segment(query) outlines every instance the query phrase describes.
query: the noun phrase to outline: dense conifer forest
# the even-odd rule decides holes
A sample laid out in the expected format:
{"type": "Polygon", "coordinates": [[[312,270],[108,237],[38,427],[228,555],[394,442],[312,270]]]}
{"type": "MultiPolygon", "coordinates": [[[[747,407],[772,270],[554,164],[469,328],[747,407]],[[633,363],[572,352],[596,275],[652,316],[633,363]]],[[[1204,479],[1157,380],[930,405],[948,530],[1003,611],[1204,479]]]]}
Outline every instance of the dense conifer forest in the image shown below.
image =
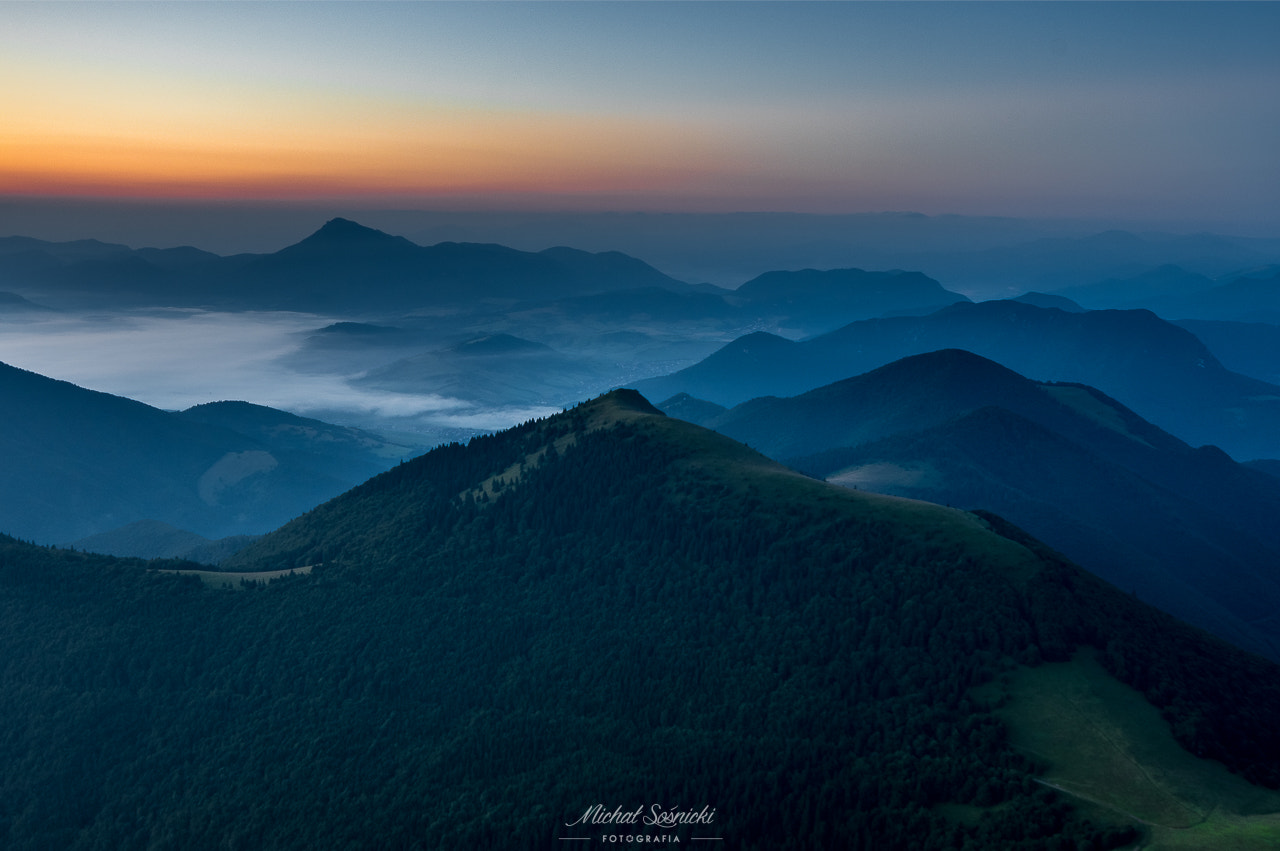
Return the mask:
{"type": "Polygon", "coordinates": [[[570,824],[591,808],[714,810],[713,822],[664,831],[641,825],[594,825],[582,845],[599,846],[607,835],[717,836],[734,849],[1106,849],[1132,842],[1134,828],[1093,822],[1035,779],[1043,766],[1009,745],[1004,724],[971,689],[1022,665],[1067,659],[1078,646],[1095,646],[1105,667],[1160,707],[1182,745],[1261,785],[1280,787],[1280,682],[1275,667],[1172,620],[1091,577],[997,518],[847,491],[793,473],[720,436],[661,416],[635,394],[615,393],[558,416],[439,450],[393,469],[285,526],[237,555],[229,570],[312,566],[312,573],[227,592],[208,589],[193,577],[157,571],[182,565],[115,559],[0,540],[0,846],[13,849],[565,848],[570,824]],[[947,805],[967,805],[981,816],[956,820],[947,805]]]}

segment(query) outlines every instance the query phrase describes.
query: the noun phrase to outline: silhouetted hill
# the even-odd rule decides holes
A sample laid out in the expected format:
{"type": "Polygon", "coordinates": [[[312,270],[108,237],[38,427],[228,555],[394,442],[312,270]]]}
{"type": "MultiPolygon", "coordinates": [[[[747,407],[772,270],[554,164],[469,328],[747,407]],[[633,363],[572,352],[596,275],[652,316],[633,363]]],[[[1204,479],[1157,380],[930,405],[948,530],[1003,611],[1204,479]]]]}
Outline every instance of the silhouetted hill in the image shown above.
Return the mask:
{"type": "Polygon", "coordinates": [[[1029,289],[1065,295],[1089,308],[1144,307],[1144,297],[1176,282],[1162,270],[1174,269],[1175,277],[1182,274],[1216,276],[1260,261],[1266,256],[1247,241],[1208,234],[1137,234],[1122,230],[1109,230],[1082,236],[1050,237],[976,251],[938,254],[917,265],[956,285],[992,287],[1001,283],[1016,292],[1029,289]],[[1144,279],[1155,269],[1155,280],[1144,279]]]}
{"type": "Polygon", "coordinates": [[[1244,322],[1185,319],[1173,323],[1189,331],[1199,339],[1228,370],[1280,386],[1280,326],[1263,322],[1244,322]]]}
{"type": "Polygon", "coordinates": [[[1192,272],[1175,265],[1164,265],[1135,276],[1064,289],[1060,294],[1071,297],[1092,308],[1146,308],[1169,320],[1207,320],[1280,324],[1280,268],[1273,265],[1260,267],[1244,272],[1236,270],[1216,278],[1192,272]]]}
{"type": "Polygon", "coordinates": [[[204,564],[216,564],[251,543],[255,536],[235,536],[212,540],[158,521],[142,520],[117,529],[96,534],[70,543],[71,548],[108,555],[148,559],[181,559],[204,564]]]}
{"type": "Polygon", "coordinates": [[[1280,485],[1212,450],[1195,450],[1144,421],[1105,395],[1085,386],[1036,384],[993,362],[963,351],[942,351],[908,358],[864,375],[786,399],[768,397],[746,402],[703,423],[808,472],[851,486],[965,507],[989,509],[1003,515],[1102,577],[1152,603],[1254,651],[1280,659],[1280,584],[1272,569],[1280,560],[1280,485]]]}
{"type": "Polygon", "coordinates": [[[695,398],[685,393],[680,393],[658,404],[657,407],[664,413],[675,418],[696,424],[703,425],[724,413],[727,409],[723,406],[695,398]]]}
{"type": "MultiPolygon", "coordinates": [[[[230,832],[256,847],[556,848],[590,809],[703,811],[711,818],[663,832],[686,843],[703,836],[748,849],[1120,847],[1152,828],[1090,806],[1088,822],[1065,795],[1035,782],[1055,770],[1058,748],[1029,753],[1019,742],[1017,713],[1052,694],[1010,684],[1075,670],[1113,688],[1058,714],[1054,731],[1068,749],[1096,741],[1097,712],[1117,712],[1118,676],[1187,766],[1201,763],[1173,741],[1238,773],[1214,780],[1195,767],[1180,788],[1254,781],[1280,785],[1280,689],[1276,667],[1178,623],[1081,571],[999,518],[833,487],[793,473],[727,438],[660,415],[635,393],[617,392],[546,420],[436,451],[397,467],[292,522],[235,557],[242,570],[310,566],[310,574],[239,592],[213,592],[189,577],[140,570],[143,565],[0,542],[0,734],[0,791],[15,817],[0,825],[7,848],[127,845],[130,836],[158,837],[184,849],[222,846],[230,832]]],[[[649,838],[659,834],[647,825],[590,824],[583,835],[649,838]]],[[[1148,750],[1129,750],[1110,726],[1114,753],[1142,772],[1156,770],[1148,750]]],[[[1085,777],[1091,799],[1114,800],[1115,778],[1085,777]]]]}
{"type": "Polygon", "coordinates": [[[404,393],[435,394],[456,400],[497,406],[518,404],[562,407],[590,393],[592,389],[607,380],[608,371],[605,366],[563,354],[545,345],[503,334],[473,338],[454,345],[415,355],[371,370],[355,382],[364,386],[404,393]]]}
{"type": "Polygon", "coordinates": [[[742,342],[757,339],[754,335],[730,344],[698,364],[668,376],[636,382],[636,388],[659,399],[682,392],[728,406],[764,395],[789,396],[865,372],[910,355],[948,348],[965,349],[991,359],[1035,380],[1077,382],[1096,387],[1148,420],[1191,444],[1215,444],[1239,458],[1280,456],[1280,387],[1227,371],[1194,335],[1145,311],[1091,311],[1075,314],[1009,301],[993,301],[976,304],[957,304],[925,317],[900,317],[861,321],[805,342],[773,345],[766,365],[742,342]]]}
{"type": "Polygon", "coordinates": [[[396,443],[360,429],[335,425],[268,407],[240,401],[222,401],[203,404],[189,408],[179,414],[183,419],[219,427],[249,437],[264,446],[277,458],[346,482],[359,483],[381,472],[391,465],[419,452],[417,448],[396,443]]]}
{"type": "Polygon", "coordinates": [[[795,369],[807,370],[813,367],[806,346],[766,332],[753,332],[730,342],[698,363],[671,375],[641,380],[632,385],[650,397],[663,399],[683,392],[697,398],[723,405],[732,405],[753,397],[770,393],[769,388],[789,388],[798,381],[805,384],[805,379],[795,374],[795,369]]]}
{"type": "Polygon", "coordinates": [[[166,305],[207,306],[234,309],[283,309],[363,315],[491,300],[506,303],[557,298],[613,290],[656,286],[680,291],[688,288],[638,260],[616,252],[595,254],[562,248],[533,253],[490,244],[444,242],[429,247],[336,217],[307,237],[274,253],[223,258],[193,249],[139,250],[99,243],[53,243],[15,238],[0,247],[0,285],[26,296],[47,294],[69,305],[100,306],[166,305]]]}
{"type": "Polygon", "coordinates": [[[234,292],[238,300],[264,306],[355,313],[411,310],[424,307],[495,300],[509,302],[547,299],[641,286],[679,287],[683,286],[637,260],[615,253],[594,255],[569,249],[554,249],[538,253],[519,251],[501,245],[447,242],[425,247],[343,219],[334,219],[305,240],[247,264],[238,274],[243,280],[234,292]]]}
{"type": "Polygon", "coordinates": [[[398,461],[401,455],[383,458],[386,442],[362,445],[357,433],[253,406],[215,406],[187,414],[168,413],[134,401],[89,390],[0,364],[0,397],[7,415],[0,419],[0,449],[8,460],[0,469],[0,528],[39,541],[71,541],[144,519],[160,520],[212,538],[265,531],[398,461]],[[259,430],[256,438],[227,426],[259,430]]]}
{"type": "Polygon", "coordinates": [[[965,296],[946,290],[936,281],[919,272],[890,271],[870,272],[859,269],[841,269],[825,270],[806,269],[801,271],[772,271],[743,283],[729,299],[751,315],[772,319],[803,334],[819,333],[832,330],[852,321],[887,315],[928,313],[950,304],[969,301],[965,296]]]}
{"type": "Polygon", "coordinates": [[[1155,304],[1153,308],[1163,315],[1175,319],[1195,319],[1222,320],[1251,323],[1262,322],[1280,326],[1280,268],[1272,266],[1254,273],[1230,277],[1228,281],[1203,292],[1190,293],[1179,298],[1169,298],[1155,304]]]}
{"type": "Polygon", "coordinates": [[[1155,309],[1155,305],[1171,299],[1209,290],[1214,286],[1213,279],[1205,275],[1192,272],[1174,264],[1165,264],[1155,268],[1145,270],[1139,274],[1070,287],[1059,291],[1056,295],[1069,298],[1090,309],[1155,309]]]}
{"type": "Polygon", "coordinates": [[[1275,477],[1280,478],[1280,459],[1260,459],[1244,463],[1249,467],[1275,477]]]}
{"type": "Polygon", "coordinates": [[[1029,292],[1010,300],[1042,308],[1055,308],[1073,313],[1081,312],[1085,309],[1072,300],[1063,296],[1036,292],[1029,292]]]}

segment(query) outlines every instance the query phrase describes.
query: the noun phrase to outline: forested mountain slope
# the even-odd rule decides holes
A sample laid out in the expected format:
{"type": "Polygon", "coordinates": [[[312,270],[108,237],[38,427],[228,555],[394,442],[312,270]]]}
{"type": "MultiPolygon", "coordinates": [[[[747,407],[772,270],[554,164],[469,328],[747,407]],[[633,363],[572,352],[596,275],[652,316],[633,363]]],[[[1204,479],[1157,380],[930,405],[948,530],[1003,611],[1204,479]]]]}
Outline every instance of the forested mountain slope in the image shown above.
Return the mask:
{"type": "Polygon", "coordinates": [[[144,520],[159,520],[211,538],[267,531],[416,451],[355,429],[339,427],[246,403],[211,403],[179,414],[0,364],[0,451],[6,459],[0,467],[0,531],[41,542],[68,542],[144,520]]]}
{"type": "Polygon", "coordinates": [[[238,570],[311,566],[311,574],[240,592],[208,590],[193,578],[149,571],[146,564],[0,542],[0,844],[7,848],[564,848],[562,837],[717,838],[736,848],[1110,848],[1131,840],[1135,823],[1095,809],[1086,821],[1063,795],[1035,782],[1049,766],[1009,742],[1006,724],[973,689],[1040,660],[1071,660],[1082,646],[1163,711],[1180,743],[1254,782],[1280,786],[1280,677],[1275,666],[1186,627],[1085,574],[997,518],[846,490],[801,476],[720,435],[662,416],[634,393],[616,392],[554,417],[411,460],[295,520],[236,556],[238,570]],[[675,826],[577,823],[599,803],[603,810],[708,812],[711,820],[675,826]]]}
{"type": "Polygon", "coordinates": [[[673,409],[700,416],[700,422],[801,470],[849,486],[1001,514],[1112,583],[1161,608],[1255,652],[1280,659],[1280,526],[1280,482],[1235,462],[1215,448],[1195,449],[1142,419],[1110,397],[1084,385],[1037,383],[969,351],[943,350],[902,359],[879,369],[789,398],[764,397],[724,410],[672,399],[673,409]]]}

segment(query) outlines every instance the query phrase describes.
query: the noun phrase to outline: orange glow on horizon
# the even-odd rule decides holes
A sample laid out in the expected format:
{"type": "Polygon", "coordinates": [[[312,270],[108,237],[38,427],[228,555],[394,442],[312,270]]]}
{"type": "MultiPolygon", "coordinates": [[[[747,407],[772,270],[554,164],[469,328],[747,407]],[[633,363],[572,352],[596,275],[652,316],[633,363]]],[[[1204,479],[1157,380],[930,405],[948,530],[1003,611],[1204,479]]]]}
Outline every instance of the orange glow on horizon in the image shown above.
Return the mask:
{"type": "Polygon", "coordinates": [[[668,191],[678,195],[724,171],[733,158],[715,149],[704,130],[647,121],[453,110],[409,117],[377,115],[364,125],[352,123],[328,132],[304,132],[307,128],[222,127],[200,134],[188,132],[126,134],[116,127],[60,133],[48,126],[0,134],[0,195],[105,196],[128,198],[246,198],[395,197],[484,194],[588,194],[668,191]]]}

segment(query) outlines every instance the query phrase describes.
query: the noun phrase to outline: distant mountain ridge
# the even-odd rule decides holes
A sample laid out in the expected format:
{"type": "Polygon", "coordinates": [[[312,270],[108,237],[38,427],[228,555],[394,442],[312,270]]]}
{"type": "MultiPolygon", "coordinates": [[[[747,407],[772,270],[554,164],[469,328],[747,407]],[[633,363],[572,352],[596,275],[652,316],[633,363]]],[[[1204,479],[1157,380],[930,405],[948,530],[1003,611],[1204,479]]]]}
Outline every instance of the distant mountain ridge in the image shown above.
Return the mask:
{"type": "Polygon", "coordinates": [[[1011,301],[992,301],[973,304],[957,304],[923,317],[894,317],[856,322],[824,335],[798,343],[755,333],[730,343],[703,361],[671,375],[636,382],[636,389],[662,400],[681,392],[725,406],[764,395],[791,396],[876,368],[911,355],[949,348],[970,350],[1035,380],[1077,382],[1096,387],[1153,423],[1192,444],[1214,444],[1240,459],[1280,457],[1280,387],[1228,371],[1194,335],[1143,310],[1067,312],[1011,301]]]}
{"type": "Polygon", "coordinates": [[[855,268],[825,270],[772,271],[752,279],[738,287],[729,298],[731,302],[758,314],[784,317],[788,325],[806,333],[822,332],[852,321],[896,314],[925,314],[958,302],[969,302],[967,297],[947,290],[935,280],[919,272],[900,271],[870,272],[855,268]]]}
{"type": "Polygon", "coordinates": [[[269,254],[222,257],[190,248],[136,250],[106,243],[49,243],[16,237],[0,242],[0,285],[68,307],[184,306],[229,309],[282,309],[361,316],[411,313],[416,310],[562,302],[570,314],[594,311],[602,315],[649,313],[656,319],[735,318],[744,325],[785,327],[802,334],[825,332],[853,320],[888,314],[925,312],[966,299],[919,272],[870,272],[855,268],[768,272],[732,290],[686,284],[662,273],[640,259],[615,251],[588,252],[562,246],[531,252],[490,243],[440,242],[426,247],[343,218],[333,218],[304,239],[269,254]]]}
{"type": "Polygon", "coordinates": [[[453,304],[459,301],[540,299],[647,286],[683,289],[687,287],[640,261],[615,252],[595,254],[562,247],[534,253],[489,244],[442,243],[427,247],[336,217],[308,237],[271,254],[221,257],[193,249],[139,250],[101,243],[51,244],[15,238],[0,248],[0,284],[21,293],[31,292],[72,305],[100,306],[163,305],[343,312],[354,315],[453,304]]]}

